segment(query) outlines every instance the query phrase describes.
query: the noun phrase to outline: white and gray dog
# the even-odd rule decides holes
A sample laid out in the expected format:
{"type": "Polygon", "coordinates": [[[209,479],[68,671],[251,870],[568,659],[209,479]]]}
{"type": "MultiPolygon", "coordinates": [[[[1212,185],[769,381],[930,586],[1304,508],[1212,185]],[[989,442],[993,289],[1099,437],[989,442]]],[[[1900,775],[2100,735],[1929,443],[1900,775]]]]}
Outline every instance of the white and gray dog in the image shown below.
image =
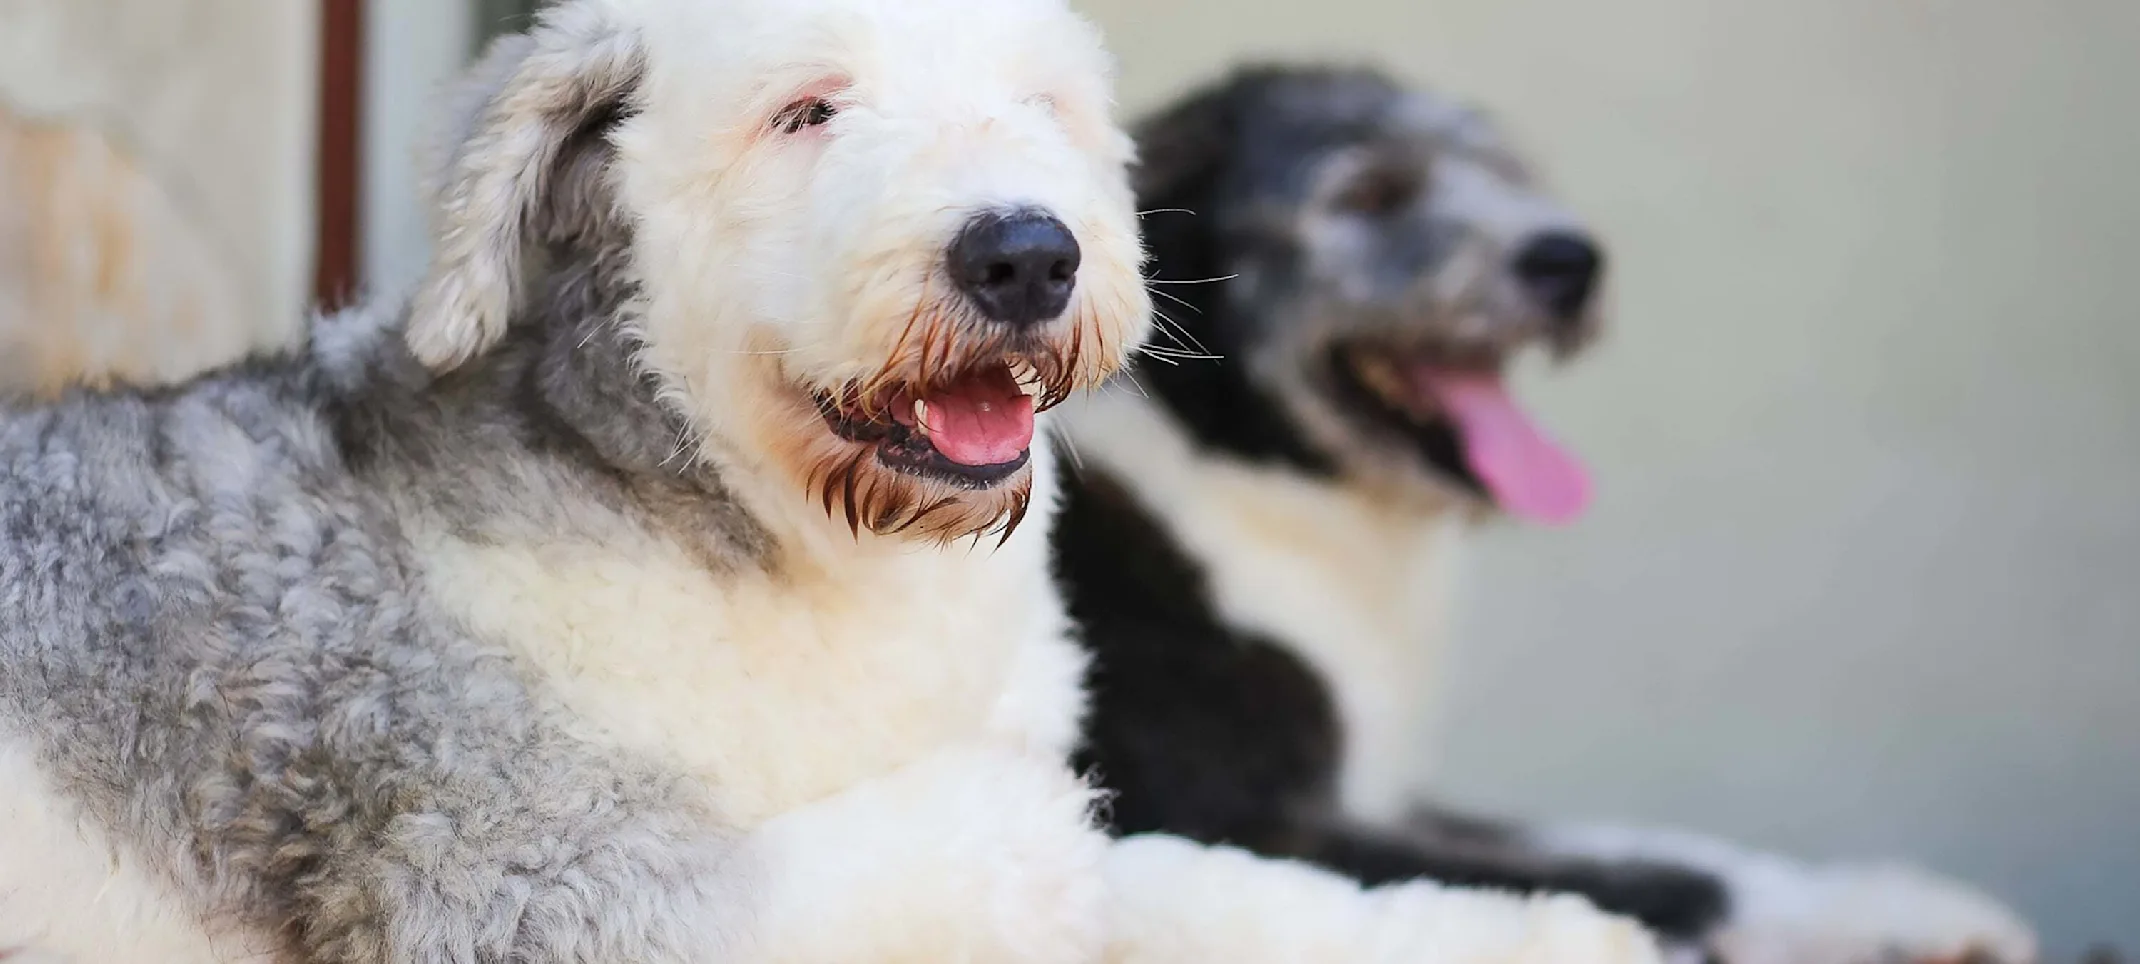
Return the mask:
{"type": "Polygon", "coordinates": [[[1640,928],[1572,898],[1531,899],[1410,885],[1367,891],[1339,876],[1158,836],[1110,843],[1068,758],[1079,731],[1083,661],[1048,573],[1049,451],[1030,447],[1038,412],[1116,369],[1148,325],[1125,136],[1109,119],[1107,66],[1095,32],[1053,0],[567,0],[479,67],[437,185],[436,261],[412,302],[320,321],[303,348],[157,391],[86,394],[0,416],[0,951],[99,964],[253,961],[364,962],[1363,961],[1651,964],[1657,950],[1640,928]]]}
{"type": "Polygon", "coordinates": [[[1420,878],[1533,892],[1569,891],[1645,921],[1681,948],[1713,952],[1736,964],[1867,964],[1878,959],[1945,960],[1973,952],[2016,963],[2034,956],[2034,936],[2006,910],[1960,886],[1902,869],[1807,866],[1718,843],[1659,834],[1524,826],[1418,812],[1445,625],[1450,570],[1469,521],[1491,510],[1547,524],[1573,519],[1589,496],[1583,468],[1526,413],[1505,382],[1505,368],[1527,350],[1574,356],[1598,330],[1605,255],[1589,229],[1546,191],[1482,115],[1366,70],[1273,67],[1245,70],[1160,112],[1140,128],[1139,194],[1168,332],[1118,388],[1071,406],[1067,427],[1079,460],[1055,537],[1070,607],[1094,653],[1094,705],[1084,757],[1112,792],[1119,831],[1164,831],[1315,862],[1371,883],[1420,878]]]}

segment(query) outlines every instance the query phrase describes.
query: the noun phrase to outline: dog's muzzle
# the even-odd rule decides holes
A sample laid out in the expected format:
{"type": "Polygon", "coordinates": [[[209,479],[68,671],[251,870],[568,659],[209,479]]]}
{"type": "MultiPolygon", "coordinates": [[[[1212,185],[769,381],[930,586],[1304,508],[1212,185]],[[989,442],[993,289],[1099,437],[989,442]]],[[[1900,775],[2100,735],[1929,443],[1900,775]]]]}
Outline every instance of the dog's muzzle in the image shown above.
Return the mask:
{"type": "Polygon", "coordinates": [[[1021,210],[1007,213],[990,212],[974,217],[960,232],[947,251],[947,271],[957,286],[987,320],[1020,330],[1038,327],[1061,317],[1069,304],[1082,254],[1075,236],[1059,219],[1043,211],[1021,210]]]}

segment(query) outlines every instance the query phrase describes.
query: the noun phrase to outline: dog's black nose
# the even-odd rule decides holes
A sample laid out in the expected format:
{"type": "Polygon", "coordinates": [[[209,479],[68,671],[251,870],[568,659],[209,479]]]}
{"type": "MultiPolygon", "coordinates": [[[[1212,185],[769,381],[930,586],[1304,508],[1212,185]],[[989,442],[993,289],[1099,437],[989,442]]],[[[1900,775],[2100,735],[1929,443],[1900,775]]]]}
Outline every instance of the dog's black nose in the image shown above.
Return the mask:
{"type": "Polygon", "coordinates": [[[1603,261],[1602,252],[1593,241],[1581,234],[1563,231],[1553,231],[1537,235],[1523,245],[1516,255],[1514,267],[1517,276],[1533,298],[1557,318],[1568,321],[1579,318],[1588,306],[1599,276],[1603,261]]]}
{"type": "Polygon", "coordinates": [[[969,222],[950,246],[947,267],[957,285],[991,321],[1027,328],[1053,320],[1065,312],[1082,255],[1075,237],[1060,220],[1041,212],[1019,212],[1007,214],[983,214],[969,222]]]}

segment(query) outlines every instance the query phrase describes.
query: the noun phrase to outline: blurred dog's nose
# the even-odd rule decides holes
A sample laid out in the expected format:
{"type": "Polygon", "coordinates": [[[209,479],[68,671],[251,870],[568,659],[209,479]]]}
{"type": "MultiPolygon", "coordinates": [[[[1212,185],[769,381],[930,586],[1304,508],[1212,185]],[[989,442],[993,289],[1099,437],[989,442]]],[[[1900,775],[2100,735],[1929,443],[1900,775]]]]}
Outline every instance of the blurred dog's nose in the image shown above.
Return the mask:
{"type": "Polygon", "coordinates": [[[1516,254],[1513,270],[1532,298],[1558,319],[1569,321],[1579,318],[1587,308],[1597,283],[1604,257],[1596,243],[1582,234],[1564,231],[1553,231],[1537,235],[1524,244],[1516,254]]]}
{"type": "Polygon", "coordinates": [[[989,320],[1016,327],[1037,326],[1062,315],[1072,293],[1082,254],[1075,237],[1059,219],[1039,211],[982,215],[967,223],[948,251],[948,269],[955,282],[989,320]]]}

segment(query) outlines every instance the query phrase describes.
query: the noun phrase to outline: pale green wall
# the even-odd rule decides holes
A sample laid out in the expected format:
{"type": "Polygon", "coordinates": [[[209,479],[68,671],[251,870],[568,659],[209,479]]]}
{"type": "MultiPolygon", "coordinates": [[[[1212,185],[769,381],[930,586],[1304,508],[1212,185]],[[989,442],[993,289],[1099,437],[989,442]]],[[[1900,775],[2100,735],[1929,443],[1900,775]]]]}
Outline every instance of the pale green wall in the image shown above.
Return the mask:
{"type": "Polygon", "coordinates": [[[490,35],[523,29],[530,21],[536,9],[543,5],[542,0],[475,0],[475,24],[479,33],[490,35]]]}
{"type": "Polygon", "coordinates": [[[1893,853],[1980,879],[2040,918],[2061,950],[2106,938],[2140,950],[2140,307],[2134,303],[2140,250],[2140,4],[2124,0],[1316,0],[1086,0],[1123,59],[1125,102],[1138,108],[1244,53],[1350,52],[1490,101],[1615,244],[1619,328],[1589,364],[1533,388],[1545,416],[1592,459],[1603,491],[1596,515],[1572,533],[1502,532],[1483,540],[1440,757],[1446,786],[1474,802],[1543,815],[1593,814],[1690,825],[1814,854],[1893,853]]]}

